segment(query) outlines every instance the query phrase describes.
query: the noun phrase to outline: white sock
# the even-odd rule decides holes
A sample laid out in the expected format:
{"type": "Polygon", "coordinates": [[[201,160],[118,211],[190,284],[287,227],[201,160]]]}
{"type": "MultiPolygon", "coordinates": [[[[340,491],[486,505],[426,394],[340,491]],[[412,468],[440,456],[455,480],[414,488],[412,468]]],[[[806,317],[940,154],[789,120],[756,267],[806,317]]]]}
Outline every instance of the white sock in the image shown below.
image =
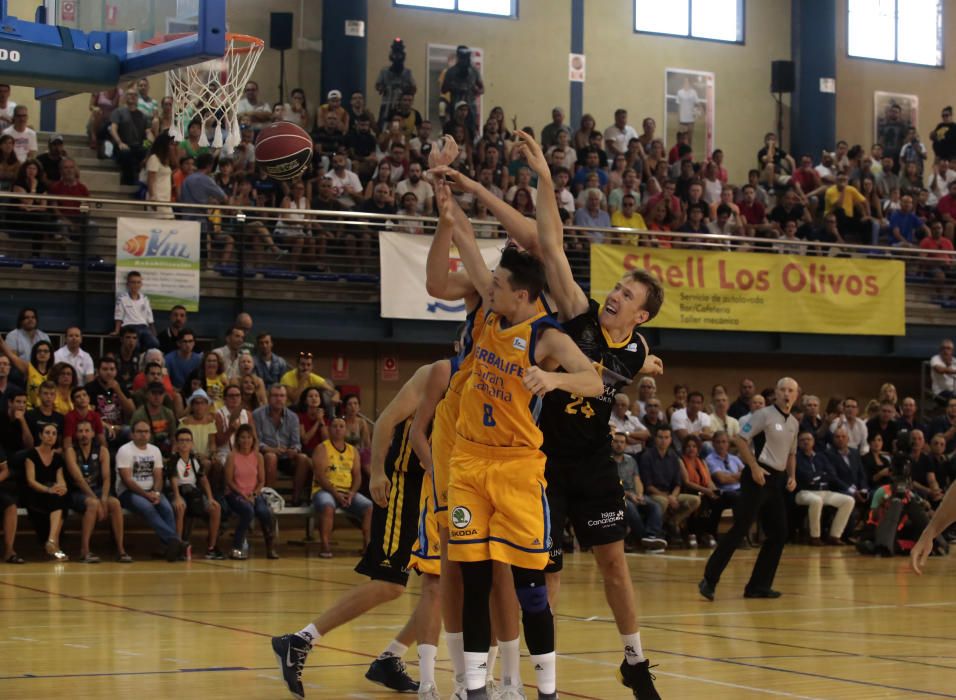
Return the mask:
{"type": "Polygon", "coordinates": [[[632,634],[621,635],[621,639],[624,647],[625,659],[629,665],[637,665],[645,660],[640,637],[640,631],[632,634]]]}
{"type": "Polygon", "coordinates": [[[520,671],[520,655],[519,638],[509,641],[505,641],[499,640],[500,653],[502,664],[501,678],[503,686],[521,686],[520,671]]]}
{"type": "Polygon", "coordinates": [[[530,656],[535,672],[537,686],[539,694],[548,695],[556,692],[556,652],[549,652],[551,653],[530,656]]]}
{"type": "Polygon", "coordinates": [[[419,661],[420,683],[423,687],[428,682],[434,684],[435,680],[434,672],[437,655],[437,646],[429,644],[418,644],[417,647],[419,661]]]}
{"type": "Polygon", "coordinates": [[[396,640],[392,640],[386,649],[379,655],[378,659],[382,659],[391,656],[402,658],[408,650],[407,646],[401,643],[396,640]]]}
{"type": "Polygon", "coordinates": [[[467,690],[477,690],[485,688],[486,680],[486,670],[485,666],[487,659],[487,653],[481,652],[472,652],[462,651],[465,662],[465,682],[467,690]]]}
{"type": "Polygon", "coordinates": [[[493,645],[489,648],[487,664],[487,678],[493,680],[494,678],[494,667],[498,655],[499,649],[497,645],[493,645]]]}
{"type": "Polygon", "coordinates": [[[454,678],[456,684],[465,684],[466,664],[462,632],[446,633],[446,644],[453,667],[454,678]]]}
{"type": "Polygon", "coordinates": [[[314,624],[311,623],[295,634],[309,642],[311,646],[315,645],[321,637],[321,635],[316,628],[314,624]]]}

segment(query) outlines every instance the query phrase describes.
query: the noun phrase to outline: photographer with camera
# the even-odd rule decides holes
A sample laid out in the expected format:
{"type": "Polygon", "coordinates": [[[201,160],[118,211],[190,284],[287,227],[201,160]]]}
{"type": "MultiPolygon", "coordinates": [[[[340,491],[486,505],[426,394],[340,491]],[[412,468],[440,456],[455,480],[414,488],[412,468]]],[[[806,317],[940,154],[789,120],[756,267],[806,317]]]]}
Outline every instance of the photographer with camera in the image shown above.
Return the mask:
{"type": "Polygon", "coordinates": [[[929,504],[913,488],[912,474],[914,466],[913,437],[917,438],[916,444],[920,444],[921,435],[904,431],[898,435],[891,465],[891,483],[880,487],[874,491],[869,515],[863,536],[858,545],[858,550],[864,554],[876,554],[887,557],[895,555],[903,541],[923,540],[930,533],[925,557],[930,553],[943,554],[948,552],[948,546],[942,538],[938,537],[929,530],[929,504]]]}

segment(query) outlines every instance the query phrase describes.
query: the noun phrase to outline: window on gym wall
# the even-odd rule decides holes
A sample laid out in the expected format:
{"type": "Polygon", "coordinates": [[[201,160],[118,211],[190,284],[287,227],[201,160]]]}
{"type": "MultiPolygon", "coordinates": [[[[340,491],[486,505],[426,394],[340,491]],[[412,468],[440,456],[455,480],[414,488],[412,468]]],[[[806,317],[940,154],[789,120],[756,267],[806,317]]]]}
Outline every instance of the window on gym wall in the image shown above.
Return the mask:
{"type": "Polygon", "coordinates": [[[634,0],[635,20],[634,29],[638,32],[652,33],[736,43],[744,43],[744,0],[634,0]]]}
{"type": "Polygon", "coordinates": [[[944,0],[848,0],[847,48],[849,56],[931,66],[943,66],[942,12],[944,0]]]}
{"type": "Polygon", "coordinates": [[[394,0],[394,6],[441,10],[473,14],[482,14],[506,17],[517,17],[517,0],[394,0]]]}

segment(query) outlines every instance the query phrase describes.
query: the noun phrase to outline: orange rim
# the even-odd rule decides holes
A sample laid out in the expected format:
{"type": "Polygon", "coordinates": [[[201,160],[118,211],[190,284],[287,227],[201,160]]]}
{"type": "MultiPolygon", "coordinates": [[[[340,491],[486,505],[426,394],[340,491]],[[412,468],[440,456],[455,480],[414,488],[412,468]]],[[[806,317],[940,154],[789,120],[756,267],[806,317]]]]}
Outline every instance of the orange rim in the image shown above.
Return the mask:
{"type": "MultiPolygon", "coordinates": [[[[226,33],[227,47],[227,53],[248,53],[255,49],[264,47],[264,40],[260,38],[250,35],[234,33],[226,33]],[[247,45],[235,45],[237,41],[238,43],[247,45]]],[[[195,36],[196,32],[183,32],[179,33],[158,35],[137,44],[136,48],[140,49],[151,46],[157,46],[172,41],[191,36],[195,36]]]]}

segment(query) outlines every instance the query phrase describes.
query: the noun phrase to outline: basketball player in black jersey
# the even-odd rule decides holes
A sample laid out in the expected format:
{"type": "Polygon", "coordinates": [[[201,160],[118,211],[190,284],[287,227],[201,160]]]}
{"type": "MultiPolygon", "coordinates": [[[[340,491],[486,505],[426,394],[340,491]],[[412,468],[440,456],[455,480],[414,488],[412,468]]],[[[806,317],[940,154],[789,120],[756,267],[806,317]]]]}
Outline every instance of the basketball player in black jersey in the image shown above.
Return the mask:
{"type": "MultiPolygon", "coordinates": [[[[370,580],[350,590],[311,623],[299,632],[272,638],[272,646],[284,680],[292,696],[301,700],[305,696],[301,678],[307,655],[323,636],[374,608],[399,597],[404,591],[408,578],[407,565],[418,535],[419,500],[424,473],[410,445],[409,434],[414,414],[424,395],[425,384],[431,368],[430,364],[419,368],[385,409],[377,421],[373,435],[370,492],[375,503],[372,521],[371,540],[355,571],[368,576],[370,580]]],[[[440,630],[439,601],[436,577],[424,577],[421,598],[404,628],[369,668],[365,678],[400,692],[416,692],[420,685],[408,676],[401,658],[412,641],[435,646],[440,630]]]]}
{"type": "MultiPolygon", "coordinates": [[[[624,553],[624,492],[611,456],[609,422],[615,395],[639,374],[660,374],[664,370],[660,359],[649,353],[647,343],[635,328],[656,316],[663,302],[663,290],[657,278],[641,269],[626,273],[602,305],[587,296],[575,281],[563,247],[563,232],[550,170],[539,145],[526,133],[516,132],[517,147],[538,176],[537,233],[536,247],[526,246],[545,263],[550,294],[565,332],[603,372],[604,395],[590,399],[555,390],[545,396],[540,422],[544,435],[543,450],[548,458],[545,475],[554,534],[563,532],[565,520],[570,518],[580,543],[591,547],[605,582],[605,594],[614,615],[624,647],[625,658],[620,667],[620,679],[641,700],[659,699],[640,640],[634,592],[624,553]]],[[[557,597],[562,559],[560,544],[555,545],[549,570],[548,587],[553,607],[557,597]]]]}
{"type": "MultiPolygon", "coordinates": [[[[508,211],[495,212],[515,242],[543,260],[546,268],[550,296],[566,331],[591,360],[601,365],[606,391],[597,400],[558,394],[545,401],[541,419],[547,463],[548,498],[552,516],[552,532],[562,533],[565,519],[571,518],[580,541],[591,545],[605,581],[605,592],[622,638],[625,654],[620,670],[621,681],[641,700],[659,699],[641,645],[634,592],[624,554],[624,494],[610,450],[609,419],[615,394],[637,374],[662,374],[662,361],[649,353],[645,340],[634,329],[657,315],[664,298],[659,280],[643,271],[634,271],[624,276],[602,306],[587,297],[575,281],[563,249],[563,231],[555,200],[550,172],[539,146],[527,135],[516,131],[519,146],[541,179],[536,227],[529,232],[527,219],[508,211]]],[[[474,240],[456,233],[455,239],[461,259],[473,281],[480,278],[484,262],[474,240]]],[[[480,185],[459,172],[443,167],[430,170],[430,176],[445,178],[483,201],[491,198],[480,185]]],[[[546,588],[553,606],[558,592],[561,550],[554,551],[546,588]]]]}

